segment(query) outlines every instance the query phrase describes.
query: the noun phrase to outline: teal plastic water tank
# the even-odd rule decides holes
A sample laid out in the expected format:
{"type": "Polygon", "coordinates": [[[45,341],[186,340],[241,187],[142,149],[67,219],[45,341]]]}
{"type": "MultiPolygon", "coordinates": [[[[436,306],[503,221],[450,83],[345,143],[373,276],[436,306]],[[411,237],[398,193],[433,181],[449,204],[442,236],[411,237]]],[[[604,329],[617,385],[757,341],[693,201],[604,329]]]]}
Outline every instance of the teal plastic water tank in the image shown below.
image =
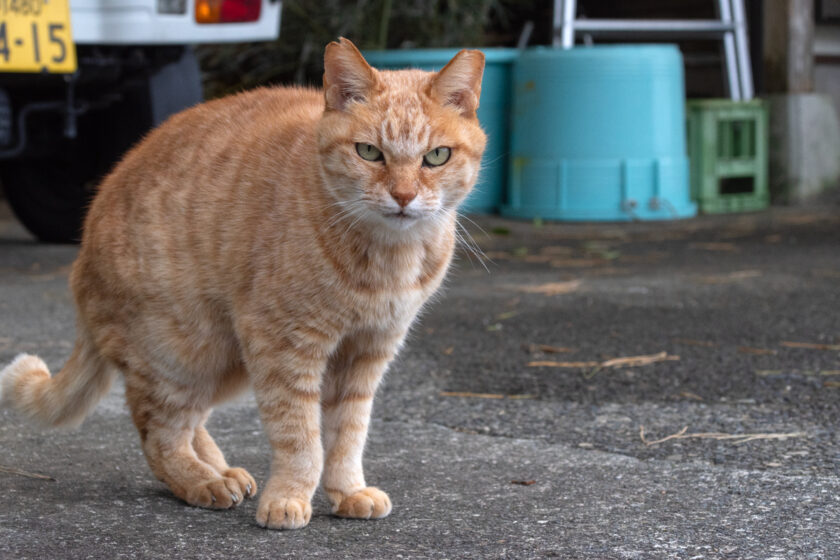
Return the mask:
{"type": "Polygon", "coordinates": [[[683,64],[679,50],[673,45],[622,45],[585,47],[567,50],[536,48],[523,52],[516,62],[513,70],[514,90],[510,168],[507,202],[501,210],[504,215],[522,218],[540,218],[575,221],[579,220],[612,221],[683,218],[696,215],[696,205],[691,201],[685,135],[683,64]]]}
{"type": "MultiPolygon", "coordinates": [[[[464,212],[489,213],[496,212],[502,204],[507,182],[510,128],[509,123],[511,97],[512,67],[518,53],[517,49],[495,48],[480,49],[485,55],[485,65],[480,102],[477,116],[488,137],[488,142],[482,161],[482,168],[477,185],[461,207],[464,212]]],[[[401,49],[381,51],[366,51],[362,54],[372,66],[382,69],[416,68],[432,71],[441,69],[461,49],[401,49]]]]}

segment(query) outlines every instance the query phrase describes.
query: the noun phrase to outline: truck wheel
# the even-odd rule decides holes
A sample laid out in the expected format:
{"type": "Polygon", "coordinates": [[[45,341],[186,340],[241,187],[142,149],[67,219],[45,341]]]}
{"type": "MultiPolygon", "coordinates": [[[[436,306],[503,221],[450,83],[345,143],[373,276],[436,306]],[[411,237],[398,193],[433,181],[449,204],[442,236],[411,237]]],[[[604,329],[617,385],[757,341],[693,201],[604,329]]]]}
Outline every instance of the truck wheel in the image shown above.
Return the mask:
{"type": "Polygon", "coordinates": [[[57,161],[52,158],[48,160],[26,160],[10,162],[2,166],[0,177],[9,205],[25,227],[42,242],[57,243],[77,243],[81,237],[82,223],[89,203],[93,196],[99,178],[90,166],[82,162],[57,161]]]}
{"type": "MultiPolygon", "coordinates": [[[[81,238],[81,230],[86,212],[100,181],[129,148],[149,130],[173,114],[202,101],[201,77],[197,61],[191,49],[185,47],[171,56],[172,48],[165,50],[167,60],[145,75],[136,75],[126,79],[121,90],[121,101],[105,109],[84,115],[79,120],[78,138],[74,140],[59,139],[51,156],[7,161],[0,164],[0,180],[11,208],[26,228],[41,241],[56,243],[77,243],[81,238]]],[[[61,135],[60,120],[55,119],[51,125],[55,135],[61,135]]]]}

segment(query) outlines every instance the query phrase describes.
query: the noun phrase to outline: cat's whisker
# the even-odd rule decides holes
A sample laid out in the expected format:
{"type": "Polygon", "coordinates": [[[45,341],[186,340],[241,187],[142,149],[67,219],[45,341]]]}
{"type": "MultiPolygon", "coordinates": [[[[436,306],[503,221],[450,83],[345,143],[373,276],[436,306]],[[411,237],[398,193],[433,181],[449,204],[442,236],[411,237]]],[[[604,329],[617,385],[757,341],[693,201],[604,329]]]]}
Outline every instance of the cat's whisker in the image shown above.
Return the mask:
{"type": "Polygon", "coordinates": [[[339,201],[329,206],[339,206],[343,209],[338,212],[329,220],[328,225],[331,228],[336,226],[343,221],[348,219],[354,216],[358,216],[342,235],[342,238],[358,221],[358,217],[363,217],[365,209],[365,201],[358,199],[349,199],[351,200],[339,201]]]}
{"type": "Polygon", "coordinates": [[[361,201],[355,200],[348,204],[349,211],[343,218],[348,218],[355,216],[355,218],[344,230],[340,235],[342,243],[345,241],[346,237],[360,221],[364,218],[367,211],[365,204],[361,201]]]}
{"type": "Polygon", "coordinates": [[[473,264],[473,256],[475,256],[477,261],[484,267],[484,263],[481,260],[476,251],[475,252],[470,244],[463,236],[460,232],[456,232],[456,238],[458,245],[465,249],[464,250],[463,254],[467,257],[471,264],[473,264]]]}
{"type": "Polygon", "coordinates": [[[476,222],[470,218],[465,213],[457,212],[459,219],[463,219],[469,222],[481,231],[486,237],[490,237],[487,231],[483,228],[476,222]]]}
{"type": "Polygon", "coordinates": [[[473,256],[475,253],[459,231],[456,229],[455,233],[456,241],[457,246],[464,248],[463,253],[474,267],[473,260],[473,256]]]}
{"type": "MultiPolygon", "coordinates": [[[[456,243],[457,245],[467,247],[467,244],[461,235],[456,228],[455,232],[456,243]]],[[[467,258],[470,263],[473,264],[473,259],[471,253],[473,252],[470,250],[465,250],[463,253],[467,258]]]]}
{"type": "MultiPolygon", "coordinates": [[[[472,253],[483,267],[486,272],[490,272],[485,261],[487,261],[493,264],[493,262],[481,248],[463,224],[456,220],[456,237],[464,247],[468,250],[467,254],[472,253]]],[[[464,218],[471,222],[476,223],[468,218],[464,218]]],[[[464,217],[462,214],[458,213],[459,217],[464,217]]]]}
{"type": "Polygon", "coordinates": [[[510,154],[502,154],[492,159],[486,160],[482,159],[478,169],[484,170],[503,159],[503,158],[510,154]]]}
{"type": "Polygon", "coordinates": [[[355,212],[355,208],[348,205],[343,207],[343,209],[332,216],[327,222],[327,226],[331,228],[335,226],[344,220],[350,217],[355,212]]]}

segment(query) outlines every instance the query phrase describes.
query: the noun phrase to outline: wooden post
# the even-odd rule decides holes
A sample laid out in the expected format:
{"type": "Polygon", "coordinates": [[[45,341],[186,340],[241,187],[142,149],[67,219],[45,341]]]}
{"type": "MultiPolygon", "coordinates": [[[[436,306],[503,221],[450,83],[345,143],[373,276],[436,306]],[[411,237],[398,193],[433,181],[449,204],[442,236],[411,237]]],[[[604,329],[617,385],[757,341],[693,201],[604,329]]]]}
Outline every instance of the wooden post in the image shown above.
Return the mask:
{"type": "Polygon", "coordinates": [[[813,54],[814,32],[814,0],[763,0],[764,16],[763,60],[765,93],[808,93],[814,90],[814,59],[813,54]]]}

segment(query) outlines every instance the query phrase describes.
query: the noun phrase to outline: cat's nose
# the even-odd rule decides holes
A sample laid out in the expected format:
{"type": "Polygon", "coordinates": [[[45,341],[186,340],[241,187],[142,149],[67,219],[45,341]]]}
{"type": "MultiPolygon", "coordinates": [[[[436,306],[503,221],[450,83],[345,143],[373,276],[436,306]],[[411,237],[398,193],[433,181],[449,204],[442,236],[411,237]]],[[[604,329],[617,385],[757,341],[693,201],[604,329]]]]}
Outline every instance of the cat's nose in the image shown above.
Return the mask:
{"type": "Polygon", "coordinates": [[[417,191],[414,189],[399,189],[391,191],[391,195],[398,204],[403,208],[407,206],[417,195],[417,191]]]}

